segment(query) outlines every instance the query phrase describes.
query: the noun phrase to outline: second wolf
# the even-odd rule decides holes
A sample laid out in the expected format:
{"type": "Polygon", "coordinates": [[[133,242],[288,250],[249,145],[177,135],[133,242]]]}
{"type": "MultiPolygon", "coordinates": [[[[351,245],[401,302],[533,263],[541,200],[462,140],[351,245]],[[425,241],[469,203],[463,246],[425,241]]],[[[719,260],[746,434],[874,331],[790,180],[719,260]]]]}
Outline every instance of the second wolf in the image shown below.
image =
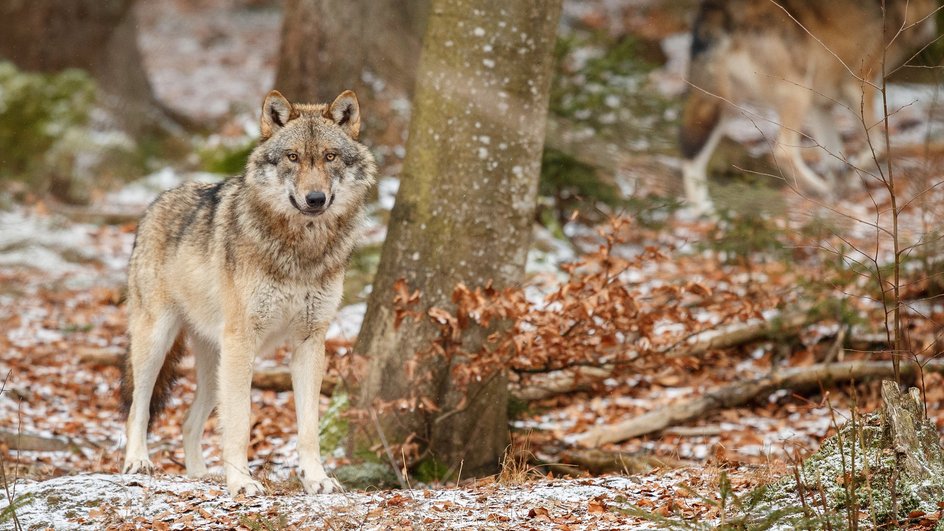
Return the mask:
{"type": "Polygon", "coordinates": [[[253,360],[259,354],[287,341],[292,351],[291,371],[298,426],[299,476],[307,492],[331,492],[340,486],[326,475],[320,459],[318,415],[320,388],[325,368],[325,335],[340,302],[345,267],[360,232],[364,199],[375,178],[375,162],[366,147],[358,142],[360,111],[356,96],[348,90],[329,105],[292,104],[274,90],[265,98],[261,118],[261,142],[250,155],[245,174],[218,184],[187,184],[163,193],[149,208],[140,224],[129,268],[129,318],[130,348],[123,379],[123,398],[128,410],[125,473],[153,471],[146,444],[147,430],[166,399],[176,363],[182,353],[187,337],[195,357],[197,385],[195,399],[182,428],[187,475],[198,476],[206,473],[201,444],[204,425],[214,407],[218,408],[223,464],[229,493],[262,494],[264,487],[250,476],[247,460],[251,413],[250,394],[253,360]]]}
{"type": "Polygon", "coordinates": [[[932,40],[936,30],[933,16],[936,6],[935,0],[776,0],[704,0],[694,22],[689,81],[692,86],[683,112],[679,141],[683,156],[683,178],[687,200],[698,211],[711,211],[706,172],[710,157],[724,133],[724,121],[737,111],[737,105],[750,101],[772,107],[779,115],[780,131],[772,148],[777,166],[792,187],[823,196],[831,192],[830,184],[807,167],[800,150],[803,126],[810,126],[813,140],[825,149],[828,162],[838,167],[845,157],[841,139],[829,111],[837,102],[855,112],[869,128],[877,122],[874,111],[875,83],[883,74],[904,63],[916,49],[932,40]]]}

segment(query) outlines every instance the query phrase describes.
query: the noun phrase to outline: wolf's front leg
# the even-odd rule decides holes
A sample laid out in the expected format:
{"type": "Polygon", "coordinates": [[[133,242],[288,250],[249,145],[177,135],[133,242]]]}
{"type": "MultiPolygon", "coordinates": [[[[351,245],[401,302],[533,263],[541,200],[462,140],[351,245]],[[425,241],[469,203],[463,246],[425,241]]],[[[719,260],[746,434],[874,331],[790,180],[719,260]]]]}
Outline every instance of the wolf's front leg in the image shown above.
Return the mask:
{"type": "Polygon", "coordinates": [[[231,495],[242,493],[251,496],[264,494],[263,485],[250,476],[247,458],[251,413],[250,396],[253,358],[258,347],[257,342],[247,337],[243,331],[228,331],[224,333],[220,358],[218,390],[219,396],[218,408],[221,433],[222,452],[227,488],[231,495]]]}
{"type": "Polygon", "coordinates": [[[312,333],[295,348],[292,359],[291,370],[296,409],[298,428],[299,475],[307,493],[328,493],[340,491],[341,487],[335,479],[327,477],[321,462],[319,434],[319,406],[320,390],[326,366],[325,353],[325,339],[326,329],[323,328],[312,333]]]}

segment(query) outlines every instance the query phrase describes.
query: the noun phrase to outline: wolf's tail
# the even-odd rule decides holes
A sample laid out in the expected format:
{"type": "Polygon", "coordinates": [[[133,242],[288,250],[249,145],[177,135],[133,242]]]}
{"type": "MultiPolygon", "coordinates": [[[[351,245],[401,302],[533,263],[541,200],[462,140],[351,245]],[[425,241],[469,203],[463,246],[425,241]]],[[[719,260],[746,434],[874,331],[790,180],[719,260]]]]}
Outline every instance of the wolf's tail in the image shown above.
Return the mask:
{"type": "MultiPolygon", "coordinates": [[[[185,333],[181,330],[166,355],[152,391],[149,409],[148,432],[157,417],[163,410],[170,395],[170,391],[177,377],[176,367],[185,352],[185,333]]],[[[126,356],[125,362],[122,366],[121,391],[121,406],[123,415],[126,419],[131,407],[134,388],[134,383],[131,354],[126,356]]]]}
{"type": "Polygon", "coordinates": [[[689,94],[683,110],[679,135],[680,150],[684,158],[688,160],[695,158],[707,142],[712,132],[718,125],[720,120],[722,100],[716,95],[709,94],[697,87],[689,88],[689,94]]]}
{"type": "Polygon", "coordinates": [[[683,111],[679,136],[680,148],[684,159],[692,159],[701,151],[715,127],[719,124],[723,104],[722,95],[717,93],[717,82],[718,68],[710,64],[717,59],[716,49],[720,41],[724,39],[731,23],[731,17],[727,10],[727,3],[721,0],[704,0],[700,5],[693,27],[691,51],[691,62],[689,68],[689,81],[691,85],[683,111]]]}

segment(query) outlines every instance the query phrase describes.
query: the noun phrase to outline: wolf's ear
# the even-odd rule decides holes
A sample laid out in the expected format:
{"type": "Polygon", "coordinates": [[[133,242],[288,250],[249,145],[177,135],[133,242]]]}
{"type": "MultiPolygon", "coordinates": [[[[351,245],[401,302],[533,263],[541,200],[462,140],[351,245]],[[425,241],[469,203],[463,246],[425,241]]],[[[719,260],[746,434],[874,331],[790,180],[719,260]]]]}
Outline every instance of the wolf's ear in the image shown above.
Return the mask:
{"type": "Polygon", "coordinates": [[[263,105],[260,122],[260,130],[262,140],[266,140],[285,125],[291,119],[293,112],[293,108],[290,102],[280,93],[276,90],[272,90],[265,98],[263,105]]]}
{"type": "Polygon", "coordinates": [[[332,120],[341,127],[344,132],[354,140],[358,139],[360,127],[360,116],[358,100],[354,92],[350,90],[346,90],[337,97],[327,110],[326,117],[332,120]]]}

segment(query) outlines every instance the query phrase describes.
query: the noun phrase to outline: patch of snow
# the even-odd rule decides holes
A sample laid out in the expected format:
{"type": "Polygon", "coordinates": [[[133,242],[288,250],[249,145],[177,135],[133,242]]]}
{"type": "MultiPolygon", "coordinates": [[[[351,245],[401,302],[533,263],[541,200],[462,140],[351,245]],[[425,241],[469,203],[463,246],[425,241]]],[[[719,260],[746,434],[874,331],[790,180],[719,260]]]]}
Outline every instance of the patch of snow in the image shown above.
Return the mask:
{"type": "Polygon", "coordinates": [[[162,192],[175,187],[185,182],[191,181],[209,183],[221,181],[221,175],[205,172],[180,173],[171,167],[165,167],[155,172],[135,181],[115,192],[109,193],[103,203],[112,206],[140,209],[147,206],[162,192]]]}
{"type": "Polygon", "coordinates": [[[329,327],[327,334],[328,339],[334,338],[338,339],[353,340],[356,338],[366,313],[366,303],[356,303],[344,307],[339,310],[334,320],[329,327]]]}
{"type": "Polygon", "coordinates": [[[378,194],[378,199],[380,207],[385,210],[391,210],[394,205],[400,182],[398,178],[392,177],[383,177],[378,180],[377,186],[378,194]]]}
{"type": "MultiPolygon", "coordinates": [[[[16,513],[24,529],[44,529],[50,527],[61,531],[101,528],[115,521],[132,522],[139,519],[154,523],[161,522],[169,529],[213,528],[239,525],[241,520],[263,515],[284,518],[290,526],[313,528],[342,526],[368,530],[388,529],[399,522],[422,522],[431,529],[460,529],[544,527],[560,519],[575,528],[656,529],[655,523],[615,511],[591,511],[590,501],[613,508],[628,508],[643,500],[649,505],[659,501],[689,479],[690,475],[684,471],[672,471],[640,477],[607,477],[530,481],[524,484],[502,485],[490,484],[444,489],[363,492],[359,491],[322,495],[292,494],[233,499],[219,483],[171,476],[118,475],[98,474],[59,477],[42,482],[21,482],[15,485],[16,494],[26,500],[16,513]],[[536,516],[534,510],[539,509],[547,516],[536,516]]],[[[675,496],[681,503],[695,503],[696,495],[675,496]]]]}

